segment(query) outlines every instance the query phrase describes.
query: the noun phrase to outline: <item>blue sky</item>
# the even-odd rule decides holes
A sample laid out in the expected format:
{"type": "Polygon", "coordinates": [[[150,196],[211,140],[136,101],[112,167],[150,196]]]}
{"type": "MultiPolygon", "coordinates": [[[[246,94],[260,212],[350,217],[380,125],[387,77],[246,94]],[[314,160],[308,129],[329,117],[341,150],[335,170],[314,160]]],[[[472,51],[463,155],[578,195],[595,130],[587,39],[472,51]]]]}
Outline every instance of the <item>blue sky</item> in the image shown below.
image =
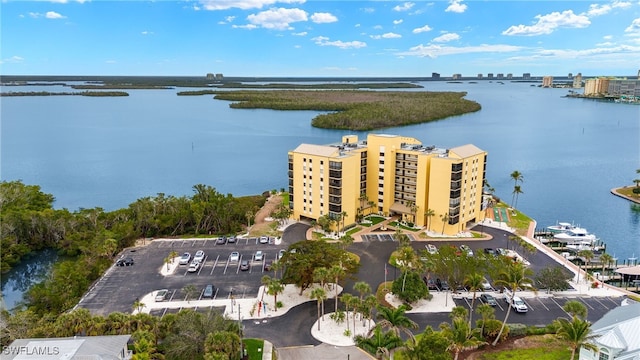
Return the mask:
{"type": "Polygon", "coordinates": [[[429,76],[435,71],[446,77],[458,72],[465,76],[492,73],[513,73],[516,77],[527,71],[535,76],[576,74],[595,75],[635,75],[640,67],[640,0],[592,1],[470,1],[466,0],[432,1],[205,0],[177,1],[111,1],[89,0],[21,1],[3,0],[0,4],[1,22],[0,73],[16,75],[126,75],[199,76],[210,72],[233,76],[328,76],[332,77],[401,76],[429,76]]]}

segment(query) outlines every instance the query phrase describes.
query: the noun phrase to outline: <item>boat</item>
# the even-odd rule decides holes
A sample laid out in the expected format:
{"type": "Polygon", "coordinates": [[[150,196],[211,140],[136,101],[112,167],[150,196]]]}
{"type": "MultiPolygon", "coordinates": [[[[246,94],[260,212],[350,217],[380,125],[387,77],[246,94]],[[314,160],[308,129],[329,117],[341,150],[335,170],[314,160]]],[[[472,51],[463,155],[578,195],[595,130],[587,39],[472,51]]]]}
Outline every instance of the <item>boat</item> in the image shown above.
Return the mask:
{"type": "Polygon", "coordinates": [[[548,230],[552,233],[559,233],[576,228],[573,224],[565,222],[559,222],[555,225],[552,225],[547,227],[547,231],[548,230]]]}
{"type": "Polygon", "coordinates": [[[599,239],[593,234],[589,233],[586,229],[579,227],[574,227],[563,232],[554,234],[554,240],[563,243],[570,245],[576,245],[587,244],[592,245],[599,239]]]}

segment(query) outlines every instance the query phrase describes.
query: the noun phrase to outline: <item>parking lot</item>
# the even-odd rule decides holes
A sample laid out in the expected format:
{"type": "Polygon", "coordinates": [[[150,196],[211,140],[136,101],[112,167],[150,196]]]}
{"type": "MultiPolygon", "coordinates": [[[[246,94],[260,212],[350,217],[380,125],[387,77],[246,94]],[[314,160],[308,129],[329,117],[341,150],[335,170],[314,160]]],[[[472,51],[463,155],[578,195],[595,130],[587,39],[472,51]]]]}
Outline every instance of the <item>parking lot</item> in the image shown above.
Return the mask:
{"type": "MultiPolygon", "coordinates": [[[[261,278],[265,275],[275,276],[274,271],[265,271],[264,264],[273,262],[281,249],[286,249],[286,244],[276,245],[274,238],[263,239],[257,238],[238,238],[234,243],[216,241],[216,239],[160,240],[152,241],[145,246],[127,250],[121,255],[134,258],[135,264],[131,266],[112,266],[98,282],[88,292],[80,302],[79,306],[86,308],[97,314],[107,314],[114,311],[131,312],[133,303],[148,293],[161,289],[169,289],[169,295],[165,301],[186,300],[185,286],[193,285],[197,292],[191,299],[201,299],[204,288],[209,284],[214,286],[213,299],[237,299],[256,296],[261,285],[261,278]],[[161,275],[161,270],[168,265],[164,261],[174,250],[177,254],[176,263],[184,252],[189,252],[193,257],[198,250],[203,250],[205,254],[200,267],[194,272],[188,272],[189,265],[178,265],[172,274],[165,276],[161,275]],[[238,252],[238,261],[230,260],[231,252],[238,252]],[[262,259],[254,259],[257,251],[262,251],[262,259]],[[247,264],[246,269],[240,269],[243,262],[247,264]]],[[[178,311],[172,308],[171,312],[178,311]]]]}
{"type": "MultiPolygon", "coordinates": [[[[584,304],[588,311],[588,319],[593,322],[601,318],[605,313],[614,308],[620,306],[621,297],[596,297],[574,296],[547,296],[543,294],[531,297],[518,294],[527,305],[528,312],[518,313],[512,309],[508,322],[513,323],[523,323],[529,325],[543,326],[548,324],[559,317],[571,317],[562,308],[567,301],[573,300],[584,304]]],[[[504,294],[492,293],[496,299],[496,306],[494,306],[496,319],[503,319],[509,306],[504,297],[504,294]]],[[[457,306],[462,306],[469,310],[472,300],[472,293],[468,294],[465,293],[464,296],[454,296],[454,300],[457,306]]],[[[483,303],[480,297],[481,292],[478,292],[476,300],[474,305],[474,309],[483,303]]],[[[479,317],[474,315],[476,319],[479,317]]]]}

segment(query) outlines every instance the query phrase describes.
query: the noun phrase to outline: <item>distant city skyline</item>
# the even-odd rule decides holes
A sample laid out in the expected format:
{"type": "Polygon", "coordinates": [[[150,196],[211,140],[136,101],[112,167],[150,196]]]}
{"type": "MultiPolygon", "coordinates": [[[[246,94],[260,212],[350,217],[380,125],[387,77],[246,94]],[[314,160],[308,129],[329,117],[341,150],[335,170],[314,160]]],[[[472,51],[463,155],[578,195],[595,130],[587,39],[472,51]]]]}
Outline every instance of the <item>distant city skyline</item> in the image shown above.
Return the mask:
{"type": "Polygon", "coordinates": [[[521,77],[524,72],[537,77],[545,75],[562,76],[581,73],[585,76],[634,76],[640,68],[640,1],[463,1],[335,1],[271,0],[129,1],[70,0],[30,1],[3,0],[0,4],[1,36],[0,73],[4,75],[55,75],[204,76],[208,73],[220,73],[227,77],[430,77],[433,72],[445,77],[460,74],[464,77],[501,73],[521,77]]]}

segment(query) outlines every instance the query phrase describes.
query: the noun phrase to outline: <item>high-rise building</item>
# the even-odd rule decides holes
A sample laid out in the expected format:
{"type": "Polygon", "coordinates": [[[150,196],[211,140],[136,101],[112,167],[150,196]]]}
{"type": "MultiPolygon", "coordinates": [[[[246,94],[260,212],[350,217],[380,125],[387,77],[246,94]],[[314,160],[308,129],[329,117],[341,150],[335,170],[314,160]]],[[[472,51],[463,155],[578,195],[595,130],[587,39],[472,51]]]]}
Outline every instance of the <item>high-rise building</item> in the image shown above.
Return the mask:
{"type": "Polygon", "coordinates": [[[432,72],[432,78],[434,79],[438,79],[440,78],[440,74],[435,72],[432,72]]]}
{"type": "Polygon", "coordinates": [[[302,144],[288,153],[290,207],[295,220],[317,220],[324,215],[339,220],[336,229],[355,223],[361,217],[373,213],[385,216],[396,216],[407,222],[451,235],[466,230],[469,225],[484,219],[484,206],[482,193],[485,177],[487,153],[471,144],[448,149],[422,145],[417,139],[395,135],[369,134],[366,140],[359,140],[356,135],[343,136],[340,143],[325,145],[302,144]]]}
{"type": "Polygon", "coordinates": [[[530,80],[531,78],[531,74],[529,73],[523,73],[523,77],[522,75],[523,80],[530,80]]]}
{"type": "Polygon", "coordinates": [[[544,76],[543,78],[542,87],[553,87],[553,76],[544,76]]]}
{"type": "Polygon", "coordinates": [[[609,83],[612,78],[604,77],[597,77],[599,78],[589,79],[585,80],[584,93],[585,96],[602,96],[608,93],[609,83]]]}
{"type": "Polygon", "coordinates": [[[582,77],[581,73],[579,73],[573,78],[573,82],[572,87],[575,88],[581,88],[582,86],[582,77]]]}

